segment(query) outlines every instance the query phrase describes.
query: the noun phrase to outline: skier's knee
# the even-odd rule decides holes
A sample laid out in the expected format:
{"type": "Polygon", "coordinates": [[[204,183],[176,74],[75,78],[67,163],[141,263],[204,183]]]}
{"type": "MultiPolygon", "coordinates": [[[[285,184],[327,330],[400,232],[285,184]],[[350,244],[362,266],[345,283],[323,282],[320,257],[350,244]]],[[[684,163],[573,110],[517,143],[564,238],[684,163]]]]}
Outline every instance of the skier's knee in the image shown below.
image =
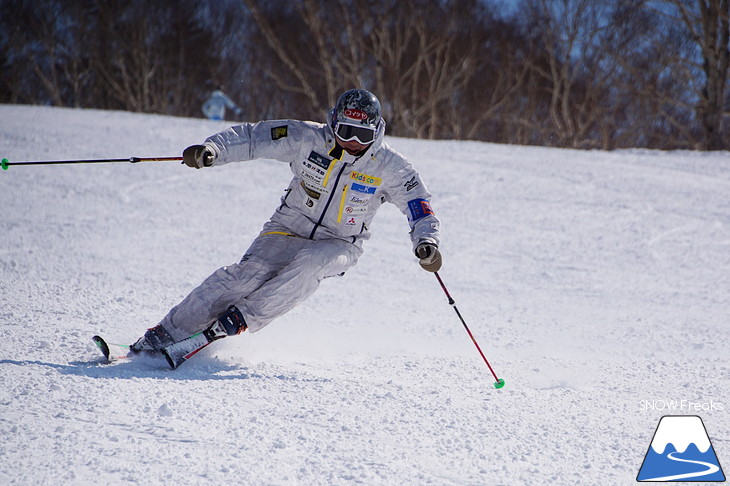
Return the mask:
{"type": "Polygon", "coordinates": [[[338,247],[335,243],[331,243],[329,247],[321,248],[320,251],[310,248],[301,251],[298,257],[298,261],[302,268],[313,275],[320,281],[324,278],[343,275],[345,271],[353,265],[358,260],[356,255],[338,247]]]}

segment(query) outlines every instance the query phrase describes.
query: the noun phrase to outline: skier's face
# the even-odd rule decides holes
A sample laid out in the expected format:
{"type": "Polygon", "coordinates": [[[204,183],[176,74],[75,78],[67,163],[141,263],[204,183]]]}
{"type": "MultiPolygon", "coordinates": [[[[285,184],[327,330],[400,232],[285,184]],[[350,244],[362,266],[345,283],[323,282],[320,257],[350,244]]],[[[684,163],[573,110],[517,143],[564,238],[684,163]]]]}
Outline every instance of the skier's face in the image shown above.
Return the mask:
{"type": "Polygon", "coordinates": [[[348,154],[353,155],[357,155],[361,153],[367,149],[369,145],[361,144],[357,140],[343,141],[338,137],[336,137],[337,144],[345,150],[348,154]]]}

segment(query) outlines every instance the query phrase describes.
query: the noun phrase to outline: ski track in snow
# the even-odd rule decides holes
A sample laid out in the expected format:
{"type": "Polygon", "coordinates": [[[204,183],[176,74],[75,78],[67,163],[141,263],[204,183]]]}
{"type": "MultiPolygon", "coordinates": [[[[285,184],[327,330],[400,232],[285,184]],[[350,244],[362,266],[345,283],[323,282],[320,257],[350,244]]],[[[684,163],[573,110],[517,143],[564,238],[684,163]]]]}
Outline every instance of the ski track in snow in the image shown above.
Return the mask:
{"type": "MultiPolygon", "coordinates": [[[[505,387],[495,391],[492,378],[433,277],[419,268],[411,252],[405,219],[392,205],[381,208],[359,264],[342,279],[327,279],[311,299],[259,333],[216,342],[175,372],[161,359],[139,359],[103,366],[90,336],[98,333],[114,341],[131,342],[216,268],[237,261],[273,211],[291,175],[285,163],[256,161],[196,172],[174,163],[14,167],[0,173],[0,330],[0,485],[192,484],[305,485],[610,485],[633,484],[659,418],[672,413],[698,414],[696,410],[641,410],[642,399],[724,403],[723,410],[699,411],[713,439],[730,437],[728,331],[730,308],[730,154],[631,150],[606,153],[445,141],[388,140],[418,167],[433,194],[433,207],[443,222],[444,282],[505,387]]],[[[176,155],[229,123],[113,112],[4,105],[0,107],[0,155],[10,161],[176,155]]],[[[712,441],[721,464],[730,456],[726,439],[712,441]]]]}

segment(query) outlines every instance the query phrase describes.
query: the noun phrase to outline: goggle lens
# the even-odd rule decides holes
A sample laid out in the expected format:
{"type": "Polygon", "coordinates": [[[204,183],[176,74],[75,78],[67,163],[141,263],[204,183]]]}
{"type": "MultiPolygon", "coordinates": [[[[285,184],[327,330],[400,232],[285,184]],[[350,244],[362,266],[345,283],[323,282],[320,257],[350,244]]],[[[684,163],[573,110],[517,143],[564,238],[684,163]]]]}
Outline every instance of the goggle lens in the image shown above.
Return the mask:
{"type": "Polygon", "coordinates": [[[364,145],[367,145],[373,142],[375,137],[375,130],[371,128],[367,127],[351,125],[342,123],[338,123],[335,131],[338,138],[345,142],[355,140],[364,145]]]}

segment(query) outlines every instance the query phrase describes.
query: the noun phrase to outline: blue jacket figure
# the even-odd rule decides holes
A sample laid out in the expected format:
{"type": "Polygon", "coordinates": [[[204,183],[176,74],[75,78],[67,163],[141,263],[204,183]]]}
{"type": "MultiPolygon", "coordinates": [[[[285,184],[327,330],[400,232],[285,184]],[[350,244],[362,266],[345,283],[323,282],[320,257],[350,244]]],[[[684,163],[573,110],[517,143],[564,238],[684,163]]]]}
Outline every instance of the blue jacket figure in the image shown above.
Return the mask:
{"type": "Polygon", "coordinates": [[[212,92],[210,97],[205,102],[202,106],[202,113],[209,119],[219,121],[225,119],[225,114],[226,108],[231,109],[238,118],[242,113],[242,111],[222,90],[219,89],[212,92]]]}

